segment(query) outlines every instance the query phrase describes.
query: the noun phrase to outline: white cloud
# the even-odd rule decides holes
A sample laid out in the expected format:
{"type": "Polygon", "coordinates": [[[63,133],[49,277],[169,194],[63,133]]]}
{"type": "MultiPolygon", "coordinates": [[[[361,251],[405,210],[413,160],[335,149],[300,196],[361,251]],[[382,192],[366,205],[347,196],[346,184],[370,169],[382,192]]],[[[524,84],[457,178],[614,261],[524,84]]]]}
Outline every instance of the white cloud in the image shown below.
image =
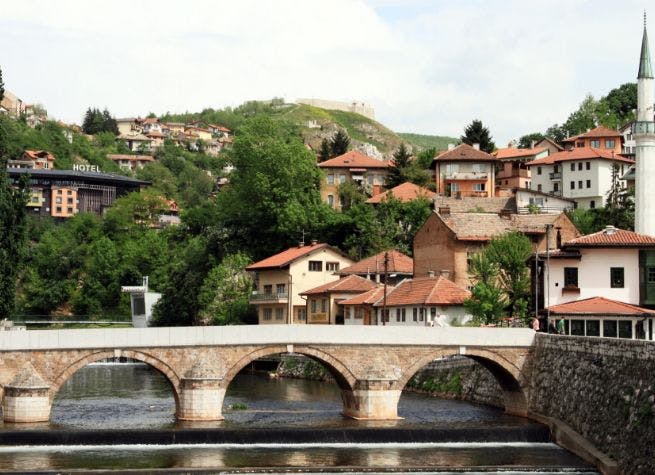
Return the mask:
{"type": "Polygon", "coordinates": [[[53,116],[78,122],[88,106],[107,107],[118,116],[235,105],[249,99],[315,97],[343,100],[358,99],[372,103],[381,122],[395,130],[458,136],[471,119],[480,118],[489,126],[499,146],[509,139],[563,121],[589,91],[599,97],[623,82],[634,81],[640,38],[640,6],[637,2],[624,2],[620,7],[610,1],[482,1],[443,2],[382,0],[368,1],[195,1],[191,2],[149,1],[44,1],[14,0],[4,2],[0,28],[0,61],[6,87],[28,101],[43,102],[53,116]]]}

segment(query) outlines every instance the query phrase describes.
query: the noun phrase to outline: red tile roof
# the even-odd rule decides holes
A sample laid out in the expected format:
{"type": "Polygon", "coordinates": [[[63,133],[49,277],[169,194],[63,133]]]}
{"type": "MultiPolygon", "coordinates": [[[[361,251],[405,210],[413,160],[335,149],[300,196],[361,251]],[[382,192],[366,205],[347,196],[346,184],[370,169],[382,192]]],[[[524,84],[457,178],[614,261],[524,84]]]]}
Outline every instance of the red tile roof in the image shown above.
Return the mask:
{"type": "Polygon", "coordinates": [[[54,161],[55,157],[49,152],[44,150],[25,150],[24,155],[25,155],[29,156],[27,157],[34,160],[44,158],[49,161],[54,161]]]}
{"type": "Polygon", "coordinates": [[[562,248],[595,247],[599,248],[614,247],[655,247],[655,237],[638,233],[631,231],[619,229],[612,226],[608,226],[604,229],[592,234],[582,236],[568,241],[562,245],[562,248]]]}
{"type": "Polygon", "coordinates": [[[384,274],[384,267],[385,253],[388,254],[387,272],[390,274],[396,274],[413,275],[413,259],[396,250],[389,250],[377,254],[362,260],[348,267],[342,269],[337,273],[341,275],[356,274],[360,275],[377,274],[384,274]]]}
{"type": "Polygon", "coordinates": [[[606,315],[629,316],[647,316],[655,315],[655,310],[651,310],[622,302],[608,299],[603,297],[594,297],[590,298],[574,301],[549,307],[550,314],[571,315],[606,315]]]}
{"type": "Polygon", "coordinates": [[[313,288],[301,293],[300,295],[312,295],[330,293],[362,293],[370,290],[376,287],[375,283],[367,279],[365,279],[357,275],[349,275],[338,280],[313,288]]]}
{"type": "MultiPolygon", "coordinates": [[[[451,281],[441,276],[437,277],[429,277],[410,279],[404,281],[399,284],[387,294],[386,303],[387,306],[430,305],[460,305],[471,295],[468,290],[461,288],[451,281]]],[[[377,307],[382,306],[383,302],[379,301],[374,305],[377,307]]]]}
{"type": "Polygon", "coordinates": [[[617,154],[610,150],[599,149],[587,147],[576,147],[568,151],[563,151],[555,153],[546,157],[539,158],[529,162],[526,165],[530,166],[535,165],[545,165],[568,161],[575,160],[604,159],[622,162],[631,164],[636,163],[632,160],[617,154]]]}
{"type": "Polygon", "coordinates": [[[527,148],[523,149],[519,148],[510,147],[496,150],[493,154],[495,156],[499,159],[506,159],[527,157],[534,156],[547,150],[548,149],[540,147],[529,149],[531,148],[527,148]]]}
{"type": "Polygon", "coordinates": [[[545,225],[554,224],[561,214],[553,213],[545,214],[511,214],[506,218],[502,217],[497,214],[485,213],[464,213],[452,213],[445,215],[436,214],[450,230],[454,232],[458,240],[471,241],[488,241],[509,231],[517,231],[526,234],[545,234],[545,225]]]}
{"type": "Polygon", "coordinates": [[[569,142],[573,142],[578,139],[585,138],[590,138],[613,137],[621,137],[621,132],[607,128],[603,126],[599,126],[585,133],[574,136],[561,141],[565,143],[569,142]]]}
{"type": "Polygon", "coordinates": [[[344,154],[317,164],[319,167],[324,168],[389,168],[389,162],[374,159],[357,151],[349,151],[344,154]]]}
{"type": "Polygon", "coordinates": [[[480,150],[478,150],[467,144],[460,144],[451,150],[443,152],[434,159],[436,161],[459,161],[463,160],[478,161],[497,161],[498,159],[492,155],[480,150]]]}
{"type": "MultiPolygon", "coordinates": [[[[383,286],[377,286],[377,287],[348,299],[337,302],[338,304],[343,305],[363,305],[367,304],[370,305],[374,304],[383,298],[384,290],[383,286]]],[[[387,291],[389,291],[393,287],[388,287],[387,291]]]]}
{"type": "Polygon", "coordinates": [[[288,265],[299,258],[310,254],[324,248],[328,248],[332,249],[328,244],[322,243],[312,245],[308,245],[300,247],[293,247],[274,255],[246,267],[246,271],[255,270],[284,267],[288,265]]]}
{"type": "Polygon", "coordinates": [[[387,191],[378,194],[368,199],[365,203],[374,204],[379,203],[391,195],[395,198],[402,202],[408,202],[418,198],[419,197],[424,197],[431,200],[437,194],[425,188],[424,188],[409,182],[405,182],[387,191]]]}
{"type": "Polygon", "coordinates": [[[153,156],[147,155],[139,155],[117,154],[107,154],[107,158],[111,160],[118,160],[141,161],[146,161],[150,162],[155,160],[153,156]]]}

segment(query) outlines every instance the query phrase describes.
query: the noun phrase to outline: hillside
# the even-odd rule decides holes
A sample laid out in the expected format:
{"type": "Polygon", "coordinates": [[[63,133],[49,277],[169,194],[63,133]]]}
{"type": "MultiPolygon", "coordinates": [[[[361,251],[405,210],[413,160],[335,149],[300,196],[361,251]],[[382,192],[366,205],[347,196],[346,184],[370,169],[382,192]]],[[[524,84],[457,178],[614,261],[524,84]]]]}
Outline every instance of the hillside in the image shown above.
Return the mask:
{"type": "Polygon", "coordinates": [[[403,139],[406,143],[422,150],[430,148],[434,148],[438,151],[447,149],[449,143],[457,144],[461,141],[458,138],[443,136],[426,135],[410,133],[397,133],[398,136],[403,139]]]}

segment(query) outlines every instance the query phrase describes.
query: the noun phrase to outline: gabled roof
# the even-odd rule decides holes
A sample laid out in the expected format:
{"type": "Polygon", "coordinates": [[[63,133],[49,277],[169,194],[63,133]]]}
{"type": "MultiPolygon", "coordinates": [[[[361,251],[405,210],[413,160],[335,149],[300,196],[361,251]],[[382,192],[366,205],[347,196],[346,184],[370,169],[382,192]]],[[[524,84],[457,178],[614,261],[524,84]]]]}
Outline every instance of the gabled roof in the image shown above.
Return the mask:
{"type": "Polygon", "coordinates": [[[490,161],[494,162],[498,160],[497,158],[483,151],[475,149],[476,148],[464,143],[453,148],[452,150],[446,151],[435,157],[433,161],[490,161]]]}
{"type": "Polygon", "coordinates": [[[559,150],[564,150],[564,148],[549,137],[544,137],[543,139],[536,143],[538,144],[535,145],[538,145],[545,141],[546,142],[550,144],[559,150]]]}
{"type": "Polygon", "coordinates": [[[44,150],[25,150],[24,155],[26,155],[31,159],[35,160],[44,158],[49,161],[54,161],[55,157],[49,152],[44,150]]]}
{"type": "Polygon", "coordinates": [[[390,162],[378,160],[363,154],[360,152],[354,150],[317,164],[321,168],[388,168],[390,162]]]}
{"type": "Polygon", "coordinates": [[[119,135],[118,139],[123,140],[144,141],[150,142],[152,140],[151,139],[142,134],[138,133],[140,134],[125,134],[119,135]]]}
{"type": "MultiPolygon", "coordinates": [[[[339,301],[337,304],[342,305],[372,305],[382,299],[384,294],[384,286],[376,286],[376,287],[367,291],[357,295],[349,299],[339,301]]],[[[389,292],[390,287],[388,287],[389,292]]]]}
{"type": "Polygon", "coordinates": [[[147,155],[140,155],[118,154],[107,154],[107,158],[111,160],[118,160],[141,161],[146,161],[150,162],[155,160],[153,156],[147,155]]]}
{"type": "Polygon", "coordinates": [[[585,138],[593,138],[616,137],[620,137],[621,135],[620,131],[613,130],[603,126],[599,126],[584,133],[573,136],[563,140],[564,143],[573,142],[578,139],[585,138]]]}
{"type": "Polygon", "coordinates": [[[554,224],[562,214],[511,214],[507,217],[502,217],[497,214],[485,213],[451,213],[447,215],[436,214],[450,230],[454,232],[458,240],[471,241],[488,241],[509,231],[518,231],[527,234],[545,234],[545,224],[554,224]]]}
{"type": "Polygon", "coordinates": [[[492,155],[499,159],[510,159],[530,157],[535,156],[547,150],[548,149],[543,147],[527,148],[519,148],[509,147],[496,150],[492,155]]]}
{"type": "Polygon", "coordinates": [[[405,182],[387,191],[378,194],[366,200],[366,203],[375,204],[382,202],[390,195],[402,202],[408,202],[421,197],[431,199],[437,194],[427,189],[409,182],[405,182]]]}
{"type": "Polygon", "coordinates": [[[592,147],[575,147],[570,150],[558,152],[551,155],[533,160],[527,163],[526,166],[545,165],[575,160],[584,160],[603,159],[625,163],[633,164],[635,160],[632,160],[615,153],[611,150],[591,148],[592,147]]]}
{"type": "Polygon", "coordinates": [[[349,275],[332,282],[313,288],[301,293],[300,295],[312,295],[330,293],[363,293],[376,287],[376,284],[369,280],[356,275],[349,275]]]}
{"type": "MultiPolygon", "coordinates": [[[[460,287],[445,277],[440,276],[438,277],[428,277],[408,279],[400,283],[386,295],[386,306],[419,305],[460,305],[471,295],[469,291],[460,287]]],[[[384,304],[379,300],[374,306],[378,307],[384,304]]]]}
{"type": "Polygon", "coordinates": [[[655,237],[650,236],[626,230],[616,228],[613,226],[607,226],[606,228],[598,232],[582,236],[568,241],[561,246],[565,249],[570,248],[585,248],[592,247],[596,248],[619,247],[623,248],[628,247],[655,247],[655,237]]]}
{"type": "Polygon", "coordinates": [[[510,210],[513,212],[517,212],[516,198],[514,196],[508,197],[489,197],[485,198],[479,197],[451,197],[437,196],[435,199],[435,209],[442,207],[448,207],[452,213],[462,212],[460,213],[470,212],[474,210],[479,210],[486,213],[498,213],[502,210],[510,210]]]}
{"type": "Polygon", "coordinates": [[[341,269],[337,274],[342,275],[355,274],[359,275],[380,274],[385,274],[385,253],[388,257],[387,268],[387,274],[394,274],[413,275],[413,259],[396,250],[389,250],[377,254],[362,260],[348,267],[341,269]]]}
{"type": "Polygon", "coordinates": [[[338,253],[341,253],[325,243],[318,243],[316,244],[294,247],[293,247],[274,255],[252,264],[245,268],[249,271],[256,270],[279,268],[285,267],[300,258],[326,248],[338,253]]]}
{"type": "Polygon", "coordinates": [[[655,310],[651,310],[622,302],[601,297],[593,297],[585,299],[579,300],[552,306],[545,310],[550,310],[551,315],[604,315],[627,316],[650,316],[655,315],[655,310]]]}

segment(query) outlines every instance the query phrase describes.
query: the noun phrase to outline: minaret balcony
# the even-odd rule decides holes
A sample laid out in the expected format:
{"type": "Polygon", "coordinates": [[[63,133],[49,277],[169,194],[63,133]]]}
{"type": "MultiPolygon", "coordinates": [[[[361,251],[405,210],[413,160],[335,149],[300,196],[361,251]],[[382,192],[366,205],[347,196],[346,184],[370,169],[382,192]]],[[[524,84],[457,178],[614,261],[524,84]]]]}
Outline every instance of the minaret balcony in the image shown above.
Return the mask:
{"type": "Polygon", "coordinates": [[[633,135],[655,134],[655,122],[649,121],[637,121],[633,123],[632,130],[633,135]]]}

